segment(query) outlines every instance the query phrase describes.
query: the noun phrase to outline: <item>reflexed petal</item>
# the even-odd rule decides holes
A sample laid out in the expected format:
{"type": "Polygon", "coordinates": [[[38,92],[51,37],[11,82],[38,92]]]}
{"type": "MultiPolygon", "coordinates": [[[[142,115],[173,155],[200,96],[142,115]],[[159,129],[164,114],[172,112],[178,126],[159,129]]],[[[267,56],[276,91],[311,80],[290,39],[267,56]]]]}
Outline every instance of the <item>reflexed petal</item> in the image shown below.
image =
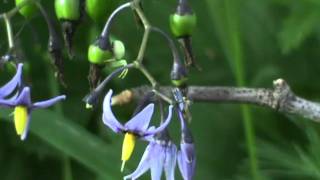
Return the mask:
{"type": "Polygon", "coordinates": [[[124,129],[123,125],[119,123],[117,119],[115,117],[111,109],[111,102],[112,90],[109,90],[109,91],[105,97],[104,99],[103,106],[103,117],[102,117],[104,124],[108,126],[110,128],[115,132],[117,133],[124,130],[124,129]]]}
{"type": "Polygon", "coordinates": [[[16,102],[15,99],[4,100],[0,99],[0,106],[5,107],[10,107],[11,108],[16,106],[16,102]]]}
{"type": "Polygon", "coordinates": [[[124,177],[124,180],[129,179],[136,179],[140,177],[143,174],[149,169],[151,164],[150,163],[151,159],[155,157],[153,157],[154,153],[154,147],[157,145],[154,143],[150,143],[147,147],[145,151],[137,168],[134,172],[124,177]]]}
{"type": "Polygon", "coordinates": [[[176,164],[177,150],[176,146],[173,144],[172,144],[167,147],[169,148],[166,148],[166,156],[164,168],[166,177],[166,180],[174,180],[175,178],[175,170],[176,164]]]}
{"type": "Polygon", "coordinates": [[[145,132],[147,129],[149,125],[154,109],[154,104],[150,104],[147,106],[124,125],[126,129],[126,130],[138,133],[141,132],[145,132]]]}
{"type": "Polygon", "coordinates": [[[6,84],[0,88],[0,98],[3,98],[11,94],[21,82],[22,69],[23,65],[23,64],[19,63],[21,64],[18,64],[17,71],[14,77],[6,84]]]}
{"type": "MultiPolygon", "coordinates": [[[[192,144],[191,146],[187,145],[186,143],[186,146],[182,146],[181,144],[181,151],[178,152],[178,158],[177,156],[178,161],[178,165],[181,173],[184,179],[185,180],[192,180],[194,175],[195,170],[195,166],[196,162],[195,156],[191,157],[192,161],[188,161],[190,160],[187,156],[187,150],[188,152],[191,148],[190,147],[192,147],[192,144]],[[185,147],[188,146],[189,146],[189,147],[185,147]]],[[[193,150],[191,154],[194,154],[194,150],[193,150]]]]}
{"type": "Polygon", "coordinates": [[[37,102],[33,104],[32,108],[46,108],[51,106],[59,101],[63,100],[67,97],[64,95],[60,95],[62,96],[59,96],[52,98],[48,100],[37,102]]]}
{"type": "Polygon", "coordinates": [[[169,107],[169,110],[167,118],[164,122],[164,123],[159,126],[158,128],[151,130],[146,131],[143,135],[144,136],[146,136],[153,135],[162,131],[168,126],[171,120],[172,114],[172,110],[173,106],[171,104],[169,107]]]}
{"type": "Polygon", "coordinates": [[[151,163],[151,179],[154,180],[161,180],[165,158],[165,146],[164,146],[157,144],[154,149],[155,149],[154,154],[151,156],[155,156],[151,159],[150,165],[151,163]]]}
{"type": "Polygon", "coordinates": [[[23,142],[26,138],[28,134],[30,126],[31,119],[30,118],[30,114],[28,114],[27,123],[24,131],[22,135],[21,134],[21,139],[23,142]]]}
{"type": "Polygon", "coordinates": [[[24,87],[23,89],[15,100],[15,104],[18,105],[23,105],[28,107],[32,107],[32,104],[30,94],[30,88],[28,87],[24,87]]]}

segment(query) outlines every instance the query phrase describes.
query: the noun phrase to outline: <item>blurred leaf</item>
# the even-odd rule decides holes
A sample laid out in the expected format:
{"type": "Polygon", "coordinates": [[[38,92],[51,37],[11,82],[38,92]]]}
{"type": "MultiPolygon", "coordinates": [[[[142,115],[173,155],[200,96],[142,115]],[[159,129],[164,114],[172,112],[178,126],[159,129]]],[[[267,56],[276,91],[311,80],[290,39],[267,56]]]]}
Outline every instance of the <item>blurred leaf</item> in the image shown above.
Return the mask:
{"type": "MultiPolygon", "coordinates": [[[[49,144],[75,159],[97,173],[106,178],[110,179],[114,179],[120,175],[119,169],[120,165],[119,160],[115,158],[117,155],[117,151],[110,145],[108,145],[101,140],[96,137],[85,130],[85,129],[69,120],[56,114],[51,111],[45,110],[37,110],[32,113],[31,133],[36,135],[49,144]]],[[[1,109],[0,113],[1,113],[2,118],[9,118],[3,115],[10,114],[10,111],[1,109]]]]}
{"type": "Polygon", "coordinates": [[[288,17],[284,20],[283,26],[280,32],[279,33],[279,40],[282,50],[282,52],[286,54],[291,52],[292,50],[296,48],[308,38],[313,31],[314,33],[314,31],[316,27],[319,23],[320,14],[319,11],[320,10],[317,6],[317,8],[312,8],[300,9],[299,11],[295,12],[294,12],[288,17]]]}
{"type": "Polygon", "coordinates": [[[307,128],[306,131],[308,142],[306,148],[302,145],[286,143],[281,144],[274,144],[263,141],[258,144],[259,150],[259,156],[262,163],[262,168],[263,172],[269,175],[274,178],[279,177],[283,177],[293,179],[320,179],[320,157],[319,153],[320,149],[320,138],[318,133],[312,128],[307,128]]]}
{"type": "MultiPolygon", "coordinates": [[[[242,86],[246,85],[246,81],[245,66],[243,48],[241,25],[241,16],[239,16],[241,8],[242,8],[244,3],[236,0],[212,1],[207,1],[208,6],[212,11],[211,17],[215,25],[215,26],[219,28],[218,32],[220,36],[222,44],[224,48],[226,57],[229,61],[230,65],[233,69],[237,85],[242,86]]],[[[251,112],[247,105],[242,105],[241,110],[244,127],[246,141],[247,151],[249,156],[252,179],[259,180],[258,165],[256,157],[255,140],[255,136],[254,129],[251,112]]]]}

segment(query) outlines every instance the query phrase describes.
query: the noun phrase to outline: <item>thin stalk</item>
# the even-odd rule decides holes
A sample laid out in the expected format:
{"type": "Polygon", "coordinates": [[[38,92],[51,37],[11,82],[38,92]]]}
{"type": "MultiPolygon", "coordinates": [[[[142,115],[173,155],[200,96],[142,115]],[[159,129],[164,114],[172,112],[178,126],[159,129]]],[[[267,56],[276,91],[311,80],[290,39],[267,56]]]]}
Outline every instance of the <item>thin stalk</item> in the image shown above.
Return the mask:
{"type": "Polygon", "coordinates": [[[170,47],[172,54],[174,60],[178,60],[180,61],[178,50],[174,42],[170,36],[166,33],[160,29],[156,27],[151,27],[151,30],[158,33],[165,38],[168,43],[169,48],[170,47]]]}
{"type": "Polygon", "coordinates": [[[143,33],[143,37],[140,48],[137,58],[137,62],[142,63],[145,53],[147,45],[148,40],[149,38],[150,30],[149,25],[145,30],[144,35],[143,33]]]}
{"type": "Polygon", "coordinates": [[[131,6],[131,2],[127,2],[129,3],[126,3],[120,6],[112,12],[112,13],[109,17],[107,21],[101,34],[102,37],[108,37],[110,32],[111,23],[112,23],[115,16],[120,12],[126,8],[130,7],[131,6]]]}
{"type": "MultiPolygon", "coordinates": [[[[235,7],[230,0],[226,0],[225,3],[226,15],[228,30],[228,34],[230,37],[230,44],[231,50],[230,50],[233,55],[235,65],[234,67],[236,82],[238,86],[244,86],[246,83],[245,79],[244,66],[243,52],[241,42],[241,38],[240,31],[239,22],[234,15],[236,10],[235,7]]],[[[256,180],[260,179],[259,176],[257,159],[256,154],[255,138],[254,127],[252,120],[252,116],[249,107],[246,105],[242,105],[241,110],[243,121],[246,140],[247,152],[248,150],[251,171],[252,179],[256,180]]]]}
{"type": "Polygon", "coordinates": [[[149,81],[151,84],[154,89],[157,85],[158,84],[156,80],[155,79],[144,66],[144,65],[141,64],[137,62],[136,64],[136,68],[140,70],[149,81]]]}
{"type": "Polygon", "coordinates": [[[145,30],[149,29],[150,24],[148,20],[144,14],[144,13],[139,4],[140,2],[140,0],[135,0],[133,4],[133,7],[137,13],[142,22],[144,26],[145,30]]]}
{"type": "Polygon", "coordinates": [[[138,61],[136,62],[142,63],[145,53],[151,29],[151,25],[146,17],[143,12],[139,5],[140,0],[135,0],[133,3],[133,7],[135,11],[136,11],[144,26],[144,30],[143,38],[141,43],[139,52],[136,60],[138,61]]]}
{"type": "Polygon", "coordinates": [[[7,14],[5,14],[4,13],[3,18],[5,22],[7,34],[9,47],[10,50],[14,48],[14,39],[12,27],[10,20],[7,14]]]}
{"type": "MultiPolygon", "coordinates": [[[[62,174],[63,180],[73,180],[72,175],[71,161],[69,157],[65,155],[62,155],[61,159],[62,165],[62,174]]],[[[59,94],[60,94],[58,83],[57,84],[55,77],[52,75],[54,74],[49,66],[47,68],[48,74],[48,78],[51,96],[55,96],[59,94]]],[[[54,107],[54,110],[55,112],[63,117],[64,116],[63,109],[61,103],[57,103],[54,107]]],[[[49,64],[48,62],[47,64],[49,64]]]]}

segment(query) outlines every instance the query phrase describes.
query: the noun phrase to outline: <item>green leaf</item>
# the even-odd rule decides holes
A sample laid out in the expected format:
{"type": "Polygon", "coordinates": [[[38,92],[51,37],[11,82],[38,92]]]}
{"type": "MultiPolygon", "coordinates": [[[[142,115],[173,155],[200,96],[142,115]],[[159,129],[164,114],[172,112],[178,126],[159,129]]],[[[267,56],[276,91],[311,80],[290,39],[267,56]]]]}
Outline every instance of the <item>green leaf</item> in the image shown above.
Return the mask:
{"type": "MultiPolygon", "coordinates": [[[[224,49],[225,53],[230,65],[233,69],[237,85],[242,86],[246,85],[245,78],[245,69],[243,44],[242,39],[240,11],[242,7],[243,2],[235,0],[226,0],[222,1],[212,0],[207,0],[208,7],[211,12],[211,17],[219,34],[220,40],[224,49]]],[[[259,179],[258,166],[256,157],[255,142],[254,125],[253,127],[251,112],[248,106],[242,104],[241,109],[243,121],[248,154],[250,158],[250,165],[252,176],[252,178],[256,180],[259,179]]]]}
{"type": "Polygon", "coordinates": [[[291,14],[288,18],[284,20],[283,26],[279,33],[279,40],[282,51],[282,52],[286,54],[291,52],[294,49],[298,47],[302,43],[316,30],[316,26],[319,24],[319,20],[320,16],[318,8],[307,8],[291,14]]]}
{"type": "MultiPolygon", "coordinates": [[[[46,142],[72,158],[83,164],[96,173],[103,177],[107,179],[119,179],[120,171],[119,169],[120,165],[120,160],[116,158],[118,155],[118,153],[114,147],[103,142],[103,141],[87,131],[84,128],[61,116],[48,110],[36,110],[32,112],[31,127],[30,129],[31,133],[39,137],[46,142]]],[[[1,117],[7,119],[12,119],[7,116],[11,111],[2,109],[0,111],[1,117]]]]}

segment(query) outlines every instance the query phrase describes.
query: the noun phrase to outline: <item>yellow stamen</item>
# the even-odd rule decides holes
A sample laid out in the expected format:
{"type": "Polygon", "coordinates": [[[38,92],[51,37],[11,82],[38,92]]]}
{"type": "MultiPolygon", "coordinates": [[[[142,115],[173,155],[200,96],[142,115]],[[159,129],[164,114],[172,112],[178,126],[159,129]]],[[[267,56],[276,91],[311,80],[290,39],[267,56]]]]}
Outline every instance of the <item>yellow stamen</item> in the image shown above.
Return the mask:
{"type": "Polygon", "coordinates": [[[134,134],[130,133],[126,133],[124,139],[122,149],[122,155],[121,160],[123,161],[122,163],[121,170],[122,172],[126,161],[130,159],[131,156],[134,149],[136,136],[134,134]]]}
{"type": "Polygon", "coordinates": [[[27,107],[23,106],[16,106],[14,110],[14,122],[16,131],[18,135],[22,135],[26,128],[28,116],[27,107]]]}

